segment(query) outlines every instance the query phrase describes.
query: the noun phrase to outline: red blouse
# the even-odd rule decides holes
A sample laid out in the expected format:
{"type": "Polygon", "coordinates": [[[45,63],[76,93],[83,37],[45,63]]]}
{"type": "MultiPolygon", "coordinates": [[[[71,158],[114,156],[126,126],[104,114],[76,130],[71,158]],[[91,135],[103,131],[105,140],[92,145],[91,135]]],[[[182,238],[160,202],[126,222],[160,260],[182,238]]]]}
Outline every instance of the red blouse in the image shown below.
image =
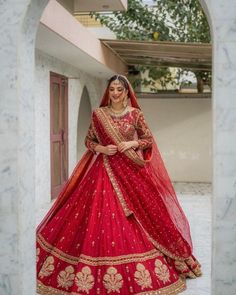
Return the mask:
{"type": "MultiPolygon", "coordinates": [[[[113,115],[109,112],[113,122],[116,127],[126,140],[126,141],[130,141],[137,140],[139,145],[138,148],[141,149],[145,149],[151,147],[153,142],[152,134],[151,133],[144,118],[142,111],[136,108],[129,109],[125,114],[119,116],[117,115],[113,115]]],[[[93,130],[93,122],[91,122],[87,134],[85,138],[85,144],[87,148],[95,153],[95,148],[99,143],[93,130]]]]}

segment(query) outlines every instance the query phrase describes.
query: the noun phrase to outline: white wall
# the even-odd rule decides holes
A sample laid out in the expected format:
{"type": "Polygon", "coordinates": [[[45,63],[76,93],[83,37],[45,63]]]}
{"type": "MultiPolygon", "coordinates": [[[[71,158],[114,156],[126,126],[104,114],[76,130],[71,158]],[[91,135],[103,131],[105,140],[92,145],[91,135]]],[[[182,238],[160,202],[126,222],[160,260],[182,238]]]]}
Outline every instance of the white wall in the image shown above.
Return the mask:
{"type": "Polygon", "coordinates": [[[69,123],[68,127],[69,131],[69,174],[71,173],[77,162],[77,126],[78,116],[81,96],[84,86],[87,87],[89,96],[91,100],[91,106],[96,107],[100,99],[103,89],[101,86],[101,82],[99,79],[92,77],[81,71],[65,63],[38,50],[36,50],[35,84],[34,91],[36,105],[35,106],[35,139],[36,143],[35,147],[36,151],[36,162],[35,173],[36,185],[35,189],[36,199],[36,208],[39,208],[50,202],[50,120],[50,71],[69,77],[68,90],[68,117],[69,123]]]}
{"type": "Polygon", "coordinates": [[[148,99],[144,98],[139,100],[148,123],[154,135],[170,176],[173,181],[194,182],[211,182],[212,160],[212,153],[211,149],[212,143],[212,122],[211,99],[168,98],[148,99]]]}

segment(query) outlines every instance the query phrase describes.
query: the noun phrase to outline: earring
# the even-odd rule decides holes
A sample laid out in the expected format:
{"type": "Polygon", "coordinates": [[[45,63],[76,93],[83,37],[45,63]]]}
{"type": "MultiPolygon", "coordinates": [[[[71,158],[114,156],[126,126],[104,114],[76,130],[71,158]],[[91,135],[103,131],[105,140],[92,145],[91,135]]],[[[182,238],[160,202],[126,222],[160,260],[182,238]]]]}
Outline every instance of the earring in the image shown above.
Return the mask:
{"type": "Polygon", "coordinates": [[[126,108],[128,104],[128,100],[127,96],[126,96],[123,101],[123,107],[126,108]]]}

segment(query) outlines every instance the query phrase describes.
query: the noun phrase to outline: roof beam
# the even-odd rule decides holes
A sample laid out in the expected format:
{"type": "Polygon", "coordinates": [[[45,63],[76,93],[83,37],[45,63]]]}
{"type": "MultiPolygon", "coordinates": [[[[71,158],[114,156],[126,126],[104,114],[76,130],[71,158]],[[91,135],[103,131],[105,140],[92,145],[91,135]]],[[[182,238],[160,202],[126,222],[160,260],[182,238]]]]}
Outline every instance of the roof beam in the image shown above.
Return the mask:
{"type": "Polygon", "coordinates": [[[169,67],[180,67],[188,69],[211,70],[212,64],[212,45],[207,43],[195,43],[173,42],[151,41],[117,40],[110,40],[104,39],[100,41],[102,41],[104,45],[110,48],[114,52],[128,65],[144,65],[148,66],[169,67]]]}

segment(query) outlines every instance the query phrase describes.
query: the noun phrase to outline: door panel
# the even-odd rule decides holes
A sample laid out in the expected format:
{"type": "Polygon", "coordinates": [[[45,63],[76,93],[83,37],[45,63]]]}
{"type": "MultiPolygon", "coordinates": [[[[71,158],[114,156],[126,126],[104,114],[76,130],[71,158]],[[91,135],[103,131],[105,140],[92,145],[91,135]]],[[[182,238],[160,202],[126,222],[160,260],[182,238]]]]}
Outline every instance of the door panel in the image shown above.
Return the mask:
{"type": "Polygon", "coordinates": [[[64,185],[68,178],[68,79],[64,76],[59,75],[54,73],[50,73],[50,118],[51,124],[50,128],[51,152],[51,197],[56,198],[62,189],[64,185]]]}

